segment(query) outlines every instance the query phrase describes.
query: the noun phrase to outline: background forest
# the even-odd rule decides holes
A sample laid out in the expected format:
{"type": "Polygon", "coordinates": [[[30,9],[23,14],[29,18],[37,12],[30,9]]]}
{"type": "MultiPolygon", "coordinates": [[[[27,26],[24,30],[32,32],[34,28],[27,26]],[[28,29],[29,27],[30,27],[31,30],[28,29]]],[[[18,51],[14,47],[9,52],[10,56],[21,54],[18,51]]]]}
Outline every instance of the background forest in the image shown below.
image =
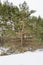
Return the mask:
{"type": "Polygon", "coordinates": [[[32,16],[32,14],[33,14],[38,11],[33,10],[30,10],[26,2],[24,0],[24,3],[20,4],[19,7],[14,5],[12,4],[14,3],[9,3],[8,0],[6,1],[2,4],[1,0],[0,3],[0,46],[9,47],[11,47],[11,51],[13,49],[14,50],[18,49],[20,51],[24,50],[22,51],[30,50],[34,50],[39,48],[43,48],[43,18],[39,17],[41,16],[35,17],[37,16],[32,16]]]}

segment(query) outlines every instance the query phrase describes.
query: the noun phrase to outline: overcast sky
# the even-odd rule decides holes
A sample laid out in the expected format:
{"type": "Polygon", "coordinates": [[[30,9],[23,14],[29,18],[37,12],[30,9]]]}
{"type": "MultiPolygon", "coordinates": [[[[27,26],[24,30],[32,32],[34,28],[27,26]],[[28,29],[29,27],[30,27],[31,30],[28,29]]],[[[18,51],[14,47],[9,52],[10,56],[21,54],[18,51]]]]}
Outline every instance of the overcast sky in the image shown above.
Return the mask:
{"type": "MultiPolygon", "coordinates": [[[[30,9],[36,10],[36,13],[33,15],[37,16],[41,15],[39,16],[43,17],[43,0],[12,0],[8,0],[9,2],[13,2],[13,4],[18,5],[21,3],[23,3],[25,1],[28,3],[30,9]]],[[[2,2],[7,0],[0,0],[2,1],[2,2]]]]}

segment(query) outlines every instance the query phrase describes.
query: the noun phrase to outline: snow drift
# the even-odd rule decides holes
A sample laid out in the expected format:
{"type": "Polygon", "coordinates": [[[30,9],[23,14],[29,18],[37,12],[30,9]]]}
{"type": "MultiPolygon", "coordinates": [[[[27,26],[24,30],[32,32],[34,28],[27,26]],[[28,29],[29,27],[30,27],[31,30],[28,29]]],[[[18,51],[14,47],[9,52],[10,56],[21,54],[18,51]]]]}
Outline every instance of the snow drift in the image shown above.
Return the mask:
{"type": "Polygon", "coordinates": [[[29,52],[29,51],[24,53],[16,54],[14,54],[6,56],[0,56],[0,65],[43,65],[43,51],[38,51],[40,50],[33,52],[29,52]]]}

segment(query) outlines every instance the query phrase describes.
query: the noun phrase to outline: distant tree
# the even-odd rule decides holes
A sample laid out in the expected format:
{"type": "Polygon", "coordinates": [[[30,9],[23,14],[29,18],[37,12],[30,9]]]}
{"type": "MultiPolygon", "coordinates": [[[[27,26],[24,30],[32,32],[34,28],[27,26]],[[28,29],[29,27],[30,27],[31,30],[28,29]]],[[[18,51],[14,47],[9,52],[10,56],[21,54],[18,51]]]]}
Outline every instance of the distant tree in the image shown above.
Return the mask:
{"type": "Polygon", "coordinates": [[[25,31],[26,32],[25,28],[26,26],[26,21],[27,23],[28,25],[29,20],[31,14],[35,12],[35,10],[31,10],[30,12],[28,5],[27,7],[27,4],[24,0],[24,3],[19,5],[19,19],[21,23],[20,28],[21,26],[21,32],[20,30],[21,38],[21,45],[23,45],[24,35],[25,31]],[[27,21],[28,21],[28,22],[27,22],[27,21]]]}

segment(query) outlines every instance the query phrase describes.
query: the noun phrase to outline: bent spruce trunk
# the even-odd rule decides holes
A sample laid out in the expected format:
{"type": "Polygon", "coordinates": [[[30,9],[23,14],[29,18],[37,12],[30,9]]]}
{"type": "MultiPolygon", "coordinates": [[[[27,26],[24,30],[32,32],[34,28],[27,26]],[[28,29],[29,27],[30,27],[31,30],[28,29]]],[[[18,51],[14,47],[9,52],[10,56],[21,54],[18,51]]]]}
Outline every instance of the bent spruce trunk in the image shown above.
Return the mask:
{"type": "Polygon", "coordinates": [[[24,21],[20,22],[22,23],[22,27],[21,34],[21,44],[23,47],[24,41],[24,21]]]}
{"type": "Polygon", "coordinates": [[[24,43],[24,35],[25,34],[21,33],[21,43],[22,47],[24,43]]]}

